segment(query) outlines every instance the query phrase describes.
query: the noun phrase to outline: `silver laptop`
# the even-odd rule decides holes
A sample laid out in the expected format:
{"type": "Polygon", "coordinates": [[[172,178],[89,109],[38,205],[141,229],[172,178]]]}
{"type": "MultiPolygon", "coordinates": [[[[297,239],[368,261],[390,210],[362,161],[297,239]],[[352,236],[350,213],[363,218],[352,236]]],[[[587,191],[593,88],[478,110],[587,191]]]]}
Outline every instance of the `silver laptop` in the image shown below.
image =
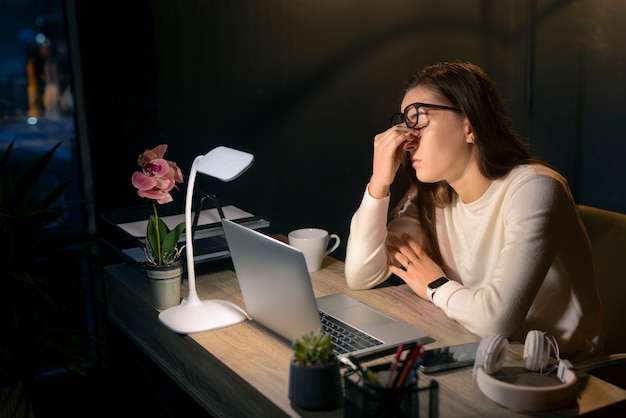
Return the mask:
{"type": "Polygon", "coordinates": [[[385,315],[344,294],[337,293],[315,299],[311,281],[302,252],[296,248],[267,235],[223,218],[222,223],[235,271],[241,290],[247,312],[252,319],[290,342],[320,328],[330,332],[326,325],[322,326],[329,316],[331,322],[338,320],[348,326],[348,332],[361,333],[372,343],[364,346],[352,336],[348,338],[343,331],[340,337],[333,336],[335,352],[339,357],[352,356],[359,357],[382,353],[393,350],[401,343],[425,340],[427,336],[425,332],[408,324],[385,315]],[[339,340],[349,340],[349,347],[340,347],[339,340]]]}

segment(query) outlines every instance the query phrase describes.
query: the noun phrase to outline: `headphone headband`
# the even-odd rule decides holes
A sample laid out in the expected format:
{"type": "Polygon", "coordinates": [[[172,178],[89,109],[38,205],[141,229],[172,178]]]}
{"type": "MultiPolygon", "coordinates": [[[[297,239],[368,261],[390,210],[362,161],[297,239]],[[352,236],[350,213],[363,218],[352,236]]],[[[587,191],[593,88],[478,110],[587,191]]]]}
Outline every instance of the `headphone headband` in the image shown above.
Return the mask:
{"type": "Polygon", "coordinates": [[[512,409],[527,411],[544,411],[556,409],[566,405],[575,399],[577,392],[577,377],[570,362],[558,358],[558,346],[555,339],[548,334],[537,331],[529,331],[524,347],[524,357],[526,368],[532,371],[543,370],[547,364],[550,348],[554,349],[558,359],[557,376],[562,383],[549,386],[539,386],[519,385],[506,382],[490,376],[500,369],[505,360],[508,347],[508,339],[495,335],[484,337],[479,346],[474,367],[474,377],[480,390],[488,397],[499,404],[512,409]]]}

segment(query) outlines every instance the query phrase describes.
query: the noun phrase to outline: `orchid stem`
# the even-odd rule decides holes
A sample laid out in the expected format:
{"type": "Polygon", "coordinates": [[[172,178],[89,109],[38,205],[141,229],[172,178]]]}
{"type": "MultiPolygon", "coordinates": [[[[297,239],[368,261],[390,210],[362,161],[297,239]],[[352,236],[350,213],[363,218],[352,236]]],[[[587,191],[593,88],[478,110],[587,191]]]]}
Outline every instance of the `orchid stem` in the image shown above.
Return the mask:
{"type": "Polygon", "coordinates": [[[159,219],[155,201],[153,199],[153,208],[155,219],[155,230],[156,234],[157,248],[158,264],[161,265],[163,264],[163,260],[160,235],[159,219]]]}

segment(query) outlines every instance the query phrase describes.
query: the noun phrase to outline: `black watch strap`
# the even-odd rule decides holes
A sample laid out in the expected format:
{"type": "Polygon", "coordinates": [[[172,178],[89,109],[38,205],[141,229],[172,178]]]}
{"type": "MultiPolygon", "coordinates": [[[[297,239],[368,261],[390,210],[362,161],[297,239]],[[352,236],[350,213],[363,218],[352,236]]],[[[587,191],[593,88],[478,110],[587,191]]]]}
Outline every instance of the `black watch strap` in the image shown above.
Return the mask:
{"type": "Polygon", "coordinates": [[[428,284],[427,289],[427,296],[431,302],[433,301],[433,297],[437,289],[441,286],[449,281],[450,280],[443,276],[428,284]]]}

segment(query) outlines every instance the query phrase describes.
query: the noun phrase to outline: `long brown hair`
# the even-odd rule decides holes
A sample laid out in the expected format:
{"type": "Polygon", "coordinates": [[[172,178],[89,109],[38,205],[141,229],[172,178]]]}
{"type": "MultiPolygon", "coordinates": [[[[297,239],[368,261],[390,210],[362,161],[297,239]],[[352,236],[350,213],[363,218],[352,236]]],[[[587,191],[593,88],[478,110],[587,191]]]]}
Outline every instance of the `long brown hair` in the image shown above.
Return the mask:
{"type": "MultiPolygon", "coordinates": [[[[467,117],[472,127],[480,172],[488,179],[502,178],[518,165],[540,161],[531,155],[526,145],[514,129],[493,83],[484,71],[476,65],[468,62],[444,62],[425,67],[412,76],[405,85],[404,94],[418,86],[427,87],[448,101],[450,105],[460,109],[461,114],[467,117]]],[[[425,183],[419,181],[411,164],[409,152],[404,152],[402,158],[402,165],[412,184],[404,197],[390,214],[390,219],[396,217],[409,200],[414,200],[417,206],[423,241],[423,248],[433,260],[443,267],[443,262],[438,243],[435,225],[435,208],[447,206],[451,201],[454,191],[447,182],[425,183]]]]}

